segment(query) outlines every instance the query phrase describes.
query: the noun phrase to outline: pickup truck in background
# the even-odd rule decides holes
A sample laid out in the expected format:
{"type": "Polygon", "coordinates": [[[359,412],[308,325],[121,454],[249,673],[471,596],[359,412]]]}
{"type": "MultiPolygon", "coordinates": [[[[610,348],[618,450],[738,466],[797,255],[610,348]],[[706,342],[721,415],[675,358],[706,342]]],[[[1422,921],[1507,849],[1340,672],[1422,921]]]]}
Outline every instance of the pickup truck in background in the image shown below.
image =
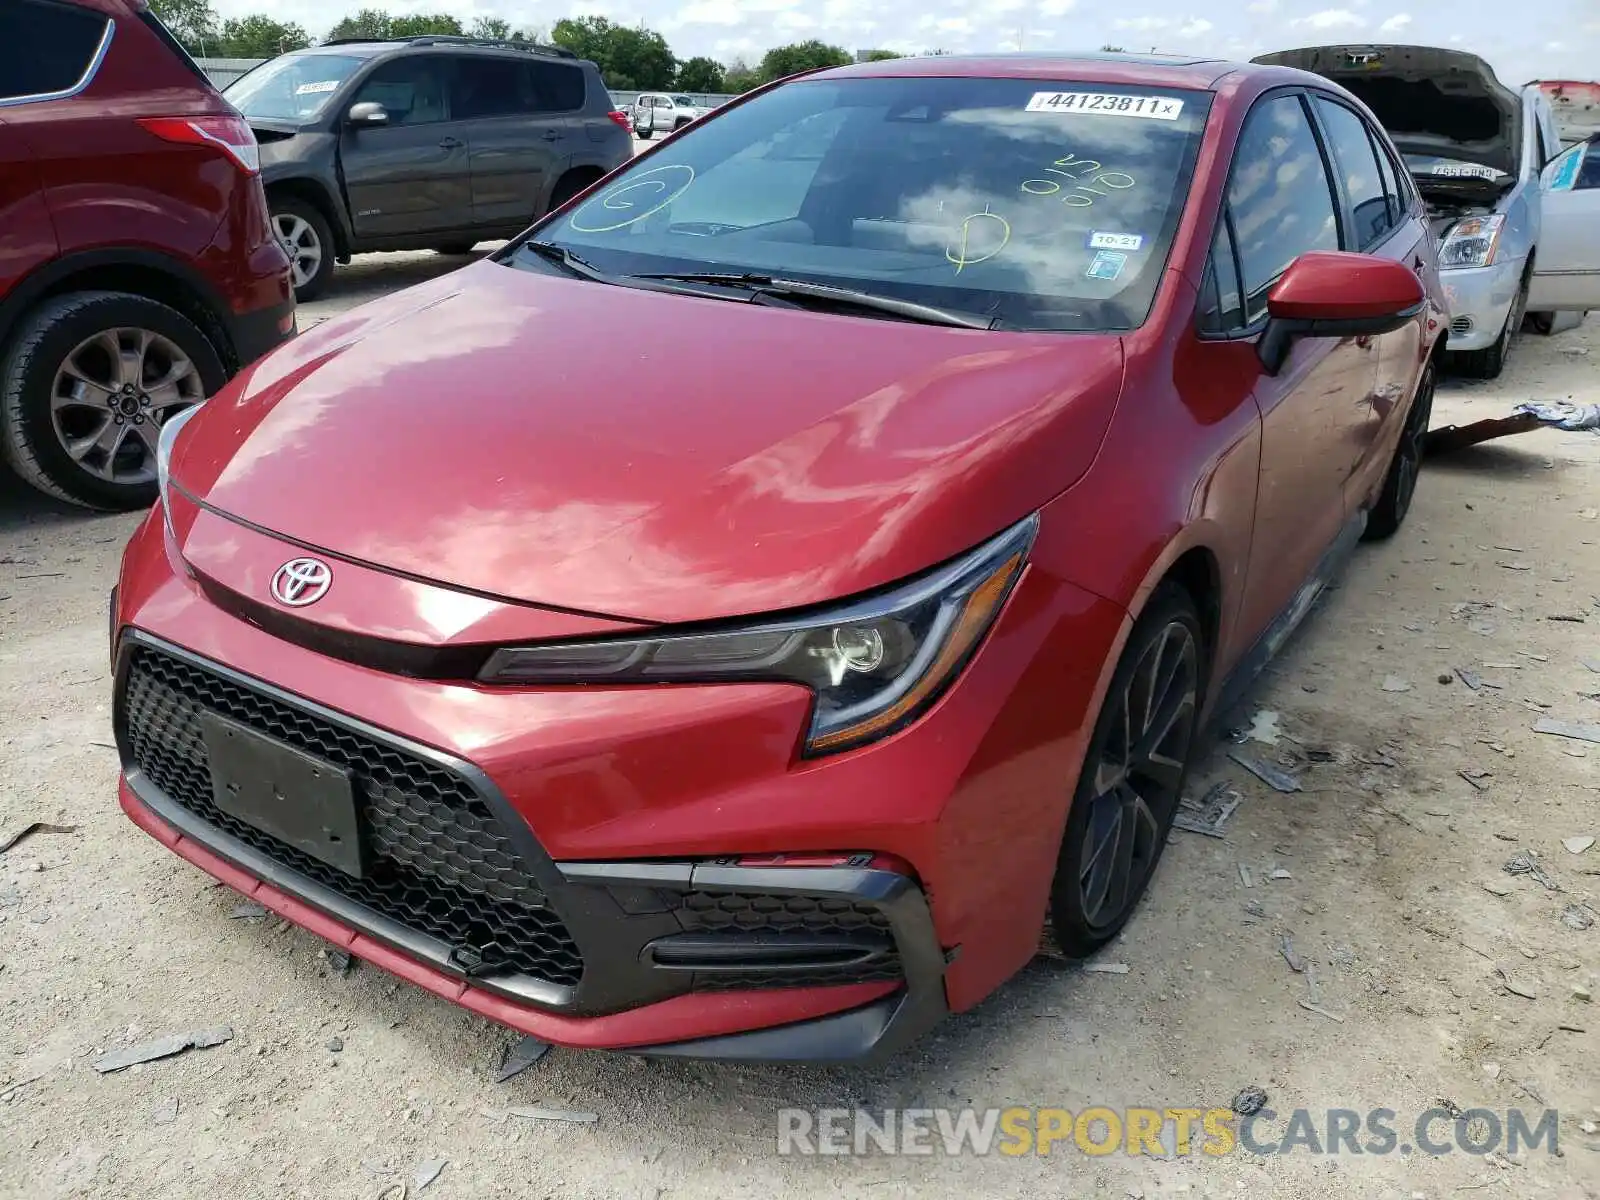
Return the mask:
{"type": "Polygon", "coordinates": [[[659,93],[641,93],[636,100],[632,111],[633,129],[636,136],[643,140],[649,140],[657,133],[669,134],[705,115],[710,109],[696,104],[691,96],[683,94],[659,93]]]}

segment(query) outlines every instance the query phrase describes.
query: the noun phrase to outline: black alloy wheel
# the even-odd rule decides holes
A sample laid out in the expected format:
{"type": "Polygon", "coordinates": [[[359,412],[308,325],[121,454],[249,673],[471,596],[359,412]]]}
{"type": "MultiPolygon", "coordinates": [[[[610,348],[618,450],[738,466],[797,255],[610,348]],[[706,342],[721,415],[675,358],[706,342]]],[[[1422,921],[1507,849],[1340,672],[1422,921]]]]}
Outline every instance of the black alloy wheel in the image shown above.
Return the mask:
{"type": "Polygon", "coordinates": [[[1114,677],[1091,742],[1067,824],[1052,897],[1052,917],[1056,939],[1063,952],[1075,958],[1094,953],[1121,930],[1147,888],[1166,843],[1196,743],[1204,660],[1202,630],[1193,602],[1181,588],[1166,586],[1159,590],[1134,629],[1114,677]]]}

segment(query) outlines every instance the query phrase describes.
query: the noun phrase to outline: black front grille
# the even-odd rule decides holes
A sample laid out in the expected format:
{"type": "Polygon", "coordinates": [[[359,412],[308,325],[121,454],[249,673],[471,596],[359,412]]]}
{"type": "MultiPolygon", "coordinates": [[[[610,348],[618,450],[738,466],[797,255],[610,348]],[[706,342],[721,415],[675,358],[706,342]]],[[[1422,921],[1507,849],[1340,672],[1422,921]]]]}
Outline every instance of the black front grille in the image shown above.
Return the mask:
{"type": "Polygon", "coordinates": [[[768,945],[782,936],[835,938],[877,951],[871,961],[835,966],[819,965],[805,971],[774,969],[752,965],[749,969],[696,972],[694,989],[701,991],[778,987],[812,987],[854,983],[904,980],[888,914],[872,904],[826,895],[744,893],[718,890],[696,890],[683,894],[676,914],[685,931],[737,938],[753,934],[768,945]]]}
{"type": "Polygon", "coordinates": [[[133,650],[121,698],[128,753],[153,784],[184,809],[297,873],[375,913],[452,947],[477,974],[517,972],[560,985],[576,986],[584,968],[579,951],[497,819],[471,784],[453,771],[289,705],[175,656],[142,646],[133,650]],[[367,877],[355,879],[222,812],[215,806],[200,722],[201,709],[216,712],[351,771],[369,853],[367,877]]]}

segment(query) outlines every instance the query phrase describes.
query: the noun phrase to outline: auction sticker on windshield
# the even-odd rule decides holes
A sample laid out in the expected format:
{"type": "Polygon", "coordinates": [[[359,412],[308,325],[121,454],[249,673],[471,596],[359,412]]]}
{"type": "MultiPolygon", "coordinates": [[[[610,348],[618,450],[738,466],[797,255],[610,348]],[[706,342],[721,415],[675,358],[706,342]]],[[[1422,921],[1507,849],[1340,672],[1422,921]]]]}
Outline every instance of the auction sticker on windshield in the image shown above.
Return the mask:
{"type": "Polygon", "coordinates": [[[1026,106],[1026,112],[1059,112],[1130,117],[1175,121],[1181,116],[1184,102],[1179,99],[1158,96],[1077,92],[1039,92],[1033,94],[1026,106]]]}

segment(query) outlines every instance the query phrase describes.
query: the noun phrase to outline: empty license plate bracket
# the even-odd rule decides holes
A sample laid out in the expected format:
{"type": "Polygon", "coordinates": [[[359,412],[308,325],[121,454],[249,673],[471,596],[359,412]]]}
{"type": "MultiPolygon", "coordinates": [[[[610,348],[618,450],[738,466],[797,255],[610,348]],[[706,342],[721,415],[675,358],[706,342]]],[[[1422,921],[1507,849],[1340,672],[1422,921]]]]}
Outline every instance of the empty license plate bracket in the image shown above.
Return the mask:
{"type": "Polygon", "coordinates": [[[366,866],[351,772],[330,762],[221,715],[207,711],[200,715],[201,732],[209,763],[214,802],[221,811],[352,877],[363,878],[366,866]]]}

